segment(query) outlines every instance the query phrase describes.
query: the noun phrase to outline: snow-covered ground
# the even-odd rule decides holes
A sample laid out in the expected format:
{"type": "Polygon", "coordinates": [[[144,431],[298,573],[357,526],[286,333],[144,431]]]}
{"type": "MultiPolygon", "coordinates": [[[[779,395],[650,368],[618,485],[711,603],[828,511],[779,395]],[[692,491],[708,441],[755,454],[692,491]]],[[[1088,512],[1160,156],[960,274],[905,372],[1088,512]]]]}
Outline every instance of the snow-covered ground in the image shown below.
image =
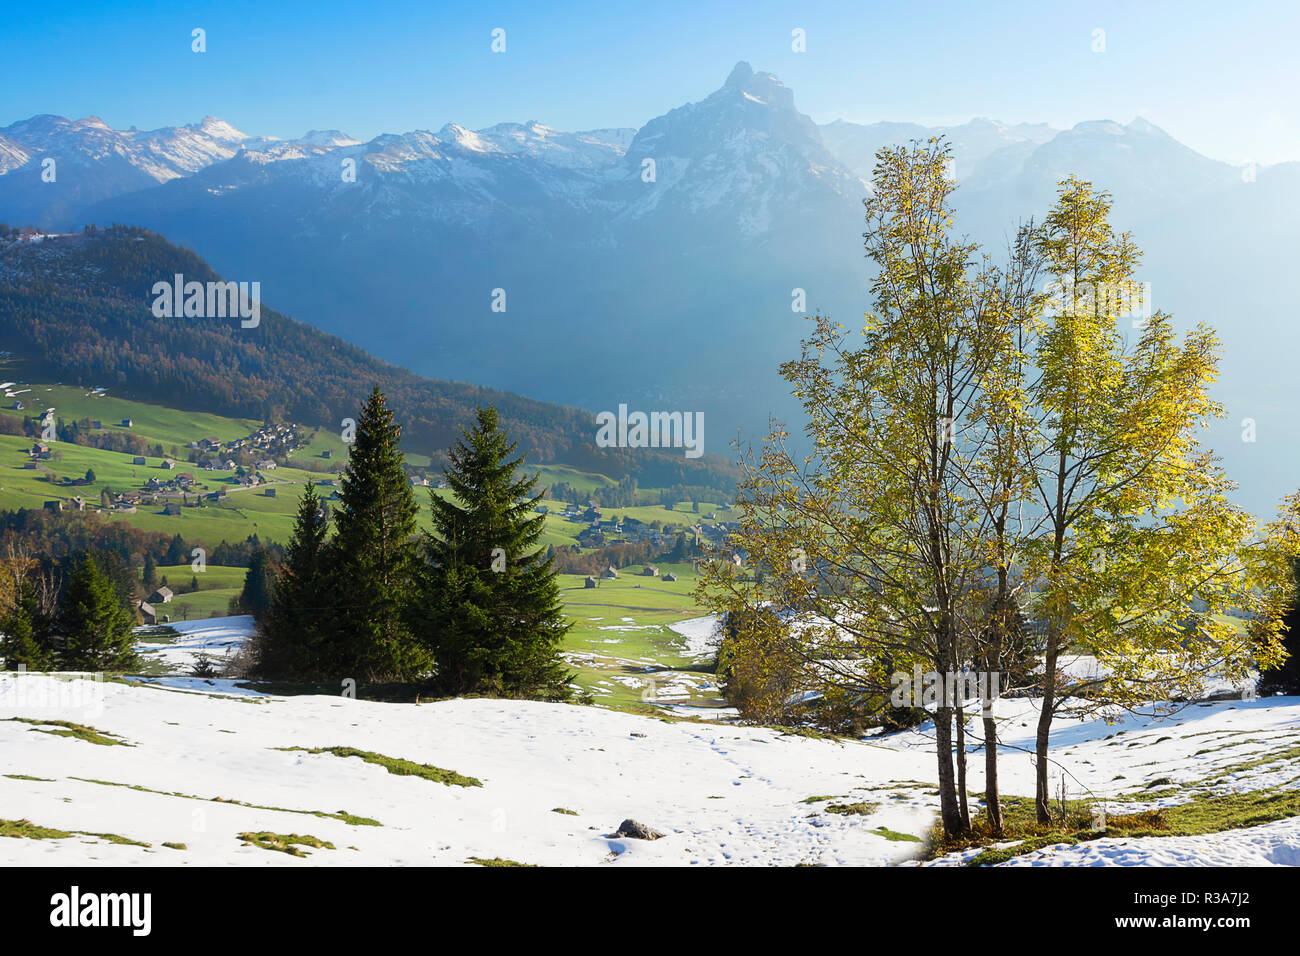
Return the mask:
{"type": "Polygon", "coordinates": [[[0,801],[0,819],[25,820],[58,830],[109,833],[153,845],[149,848],[111,843],[96,837],[0,840],[0,864],[349,864],[384,865],[461,863],[474,856],[553,865],[614,864],[884,864],[906,857],[919,845],[872,833],[877,827],[920,836],[931,826],[929,788],[892,782],[923,780],[930,762],[924,753],[787,735],[771,730],[655,719],[584,706],[475,699],[416,705],[385,704],[329,697],[253,698],[181,691],[145,684],[103,683],[101,707],[54,706],[56,677],[0,675],[0,717],[74,721],[117,736],[131,746],[103,745],[41,731],[58,728],[0,719],[0,775],[0,801]],[[412,776],[398,776],[358,758],[276,749],[344,746],[433,765],[479,779],[482,787],[449,786],[412,776]],[[240,832],[314,835],[336,849],[305,849],[305,859],[244,844],[240,832]],[[629,817],[666,834],[654,843],[610,836],[629,817]],[[342,811],[377,820],[382,826],[359,825],[305,813],[342,811]],[[831,814],[830,804],[878,803],[869,815],[831,814]],[[814,795],[835,797],[833,801],[801,802],[814,795]]]}
{"type": "Polygon", "coordinates": [[[160,662],[167,671],[187,676],[202,655],[208,655],[219,670],[247,641],[254,631],[254,620],[250,614],[176,622],[161,625],[135,628],[138,643],[134,648],[146,663],[160,662]],[[149,639],[164,634],[171,640],[163,644],[149,639]]]}
{"type": "MultiPolygon", "coordinates": [[[[462,863],[473,857],[549,865],[884,864],[914,861],[933,823],[936,801],[932,726],[868,740],[839,742],[751,727],[630,715],[600,707],[473,699],[410,705],[317,696],[283,698],[260,694],[231,680],[175,677],[125,683],[32,674],[0,674],[0,818],[76,833],[69,837],[0,839],[0,864],[297,865],[462,863]],[[276,749],[346,747],[432,765],[480,780],[482,787],[449,786],[350,757],[276,749]],[[303,858],[247,844],[240,833],[310,834],[335,848],[304,848],[303,858]],[[666,834],[653,843],[612,835],[628,817],[666,834]],[[49,721],[71,721],[114,736],[126,745],[94,744],[49,721]],[[112,834],[151,846],[128,845],[85,834],[112,834]],[[340,811],[378,821],[377,827],[339,816],[340,811]]],[[[1062,717],[1054,724],[1051,777],[1054,791],[1063,775],[1068,797],[1102,797],[1111,815],[1179,802],[1190,784],[1214,794],[1300,785],[1296,760],[1266,757],[1300,745],[1300,698],[1195,703],[1163,716],[1062,717]]],[[[1289,820],[1207,836],[1105,840],[1042,849],[1011,860],[1016,865],[1300,863],[1300,819],[1289,820]]],[[[1031,795],[1036,699],[999,700],[1002,792],[1031,795]]],[[[180,624],[173,655],[241,640],[238,620],[180,624]]],[[[971,796],[982,791],[982,752],[971,752],[971,796]]],[[[961,864],[970,853],[933,860],[932,865],[961,864]]],[[[977,713],[969,726],[974,746],[981,731],[977,713]]]]}
{"type": "Polygon", "coordinates": [[[1059,844],[1014,857],[1002,865],[1011,866],[1227,866],[1300,866],[1300,818],[1291,818],[1250,828],[1197,836],[1132,839],[1105,838],[1073,845],[1059,844]]]}
{"type": "Polygon", "coordinates": [[[717,652],[721,639],[717,614],[703,617],[694,618],[668,625],[670,629],[684,638],[687,656],[699,659],[711,657],[717,652]]]}

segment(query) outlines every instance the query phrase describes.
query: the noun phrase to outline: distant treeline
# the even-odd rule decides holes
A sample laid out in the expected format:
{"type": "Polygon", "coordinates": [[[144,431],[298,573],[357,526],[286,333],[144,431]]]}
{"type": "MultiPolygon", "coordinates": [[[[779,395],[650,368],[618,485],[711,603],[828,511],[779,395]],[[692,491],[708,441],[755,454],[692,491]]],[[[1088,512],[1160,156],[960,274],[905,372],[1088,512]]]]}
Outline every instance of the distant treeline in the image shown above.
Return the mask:
{"type": "Polygon", "coordinates": [[[157,565],[169,566],[192,563],[194,548],[202,548],[206,564],[227,567],[248,567],[254,554],[261,548],[277,561],[282,557],[282,546],[273,542],[261,542],[255,534],[242,541],[231,543],[224,540],[212,547],[200,539],[185,539],[179,533],[171,536],[161,532],[143,530],[121,521],[112,521],[92,512],[59,512],[37,509],[0,510],[0,542],[11,540],[24,542],[27,553],[57,561],[77,552],[112,555],[126,566],[143,566],[147,557],[157,565]]]}
{"type": "Polygon", "coordinates": [[[716,501],[727,496],[719,488],[701,485],[690,486],[679,484],[653,492],[640,491],[638,479],[626,474],[615,486],[608,486],[590,490],[584,490],[564,481],[556,482],[548,487],[548,497],[552,500],[584,505],[590,501],[604,508],[620,508],[651,504],[675,505],[684,501],[716,501]]]}
{"type": "Polygon", "coordinates": [[[677,563],[688,561],[700,553],[691,535],[684,533],[677,535],[673,545],[667,548],[645,541],[616,543],[584,553],[573,545],[553,549],[551,556],[553,565],[560,573],[598,576],[609,567],[620,569],[635,565],[660,562],[677,563]]]}

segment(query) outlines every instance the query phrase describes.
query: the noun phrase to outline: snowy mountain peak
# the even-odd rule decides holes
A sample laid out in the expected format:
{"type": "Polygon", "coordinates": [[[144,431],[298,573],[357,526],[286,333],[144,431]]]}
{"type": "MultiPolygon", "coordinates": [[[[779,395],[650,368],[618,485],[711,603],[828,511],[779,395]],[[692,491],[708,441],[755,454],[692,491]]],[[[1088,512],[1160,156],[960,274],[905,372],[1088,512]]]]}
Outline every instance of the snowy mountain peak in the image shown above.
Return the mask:
{"type": "Polygon", "coordinates": [[[310,130],[301,137],[298,141],[306,144],[331,147],[338,147],[359,145],[360,141],[341,131],[332,129],[333,130],[310,130]]]}
{"type": "Polygon", "coordinates": [[[201,123],[187,127],[214,138],[241,142],[249,138],[246,134],[221,119],[209,115],[204,117],[201,123]]]}
{"type": "Polygon", "coordinates": [[[1112,120],[1098,120],[1081,122],[1072,127],[1072,131],[1082,134],[1088,134],[1118,136],[1123,136],[1126,131],[1124,125],[1112,120]]]}

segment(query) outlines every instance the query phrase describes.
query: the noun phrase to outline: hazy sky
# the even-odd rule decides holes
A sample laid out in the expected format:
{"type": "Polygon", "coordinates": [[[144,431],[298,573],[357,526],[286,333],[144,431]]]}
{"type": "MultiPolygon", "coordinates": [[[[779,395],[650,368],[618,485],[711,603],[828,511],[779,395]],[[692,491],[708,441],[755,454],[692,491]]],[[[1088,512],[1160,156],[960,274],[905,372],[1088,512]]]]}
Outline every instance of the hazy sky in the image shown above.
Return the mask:
{"type": "Polygon", "coordinates": [[[562,129],[641,125],[654,116],[716,90],[738,59],[776,74],[795,91],[797,106],[816,120],[962,122],[974,116],[1066,126],[1085,120],[1147,118],[1203,154],[1237,163],[1300,160],[1300,2],[937,3],[818,0],[800,3],[748,2],[463,3],[421,2],[164,2],[9,3],[0,27],[0,126],[37,113],[100,117],[114,127],[178,125],[215,114],[251,134],[296,136],[311,128],[338,128],[365,140],[379,133],[534,119],[562,129]],[[206,29],[207,53],[191,52],[191,29],[206,29]],[[492,53],[492,29],[505,29],[506,52],[492,53]],[[806,31],[806,53],[791,50],[794,29],[806,31]]]}

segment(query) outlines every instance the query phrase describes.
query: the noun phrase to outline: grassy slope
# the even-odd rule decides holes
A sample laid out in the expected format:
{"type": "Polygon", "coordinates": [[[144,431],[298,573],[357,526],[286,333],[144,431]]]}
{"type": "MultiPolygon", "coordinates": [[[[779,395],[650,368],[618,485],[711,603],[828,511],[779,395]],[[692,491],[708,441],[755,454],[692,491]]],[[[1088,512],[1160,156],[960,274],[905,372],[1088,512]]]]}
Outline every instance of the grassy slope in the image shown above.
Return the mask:
{"type": "MultiPolygon", "coordinates": [[[[0,436],[0,509],[39,508],[49,499],[81,496],[96,507],[105,486],[117,491],[138,490],[150,476],[166,479],[181,471],[194,472],[201,493],[227,487],[230,500],[201,509],[184,509],[179,516],[163,516],[161,506],[141,508],[134,514],[114,517],[146,530],[176,533],[214,545],[223,540],[238,541],[255,532],[264,539],[285,542],[290,535],[299,492],[305,480],[321,481],[326,475],[304,467],[282,467],[268,474],[278,495],[269,499],[263,487],[236,490],[229,471],[201,471],[182,461],[190,441],[211,436],[226,440],[249,435],[260,422],[189,413],[133,401],[102,396],[80,388],[36,386],[20,397],[27,407],[22,412],[5,408],[0,413],[20,419],[25,415],[38,416],[52,406],[64,420],[90,419],[103,421],[106,431],[119,428],[123,419],[132,419],[131,432],[177,456],[177,471],[161,469],[161,460],[149,455],[146,466],[134,466],[130,455],[58,442],[50,446],[56,457],[34,469],[24,469],[31,440],[16,436],[0,436]],[[96,479],[91,486],[59,487],[50,482],[50,477],[79,478],[92,468],[96,479]]],[[[292,457],[293,464],[323,469],[344,463],[347,449],[336,432],[316,431],[309,446],[292,457]],[[335,454],[330,461],[319,456],[326,448],[335,454]]],[[[701,504],[701,515],[692,515],[689,504],[680,504],[671,516],[660,504],[606,510],[607,514],[688,524],[714,509],[715,504],[701,504]]],[[[561,480],[590,490],[615,484],[603,476],[586,474],[559,464],[538,467],[542,485],[561,480]]],[[[574,545],[580,525],[550,514],[542,545],[574,545]]],[[[429,511],[428,490],[417,487],[421,528],[428,528],[429,511]]],[[[413,466],[427,465],[427,457],[411,455],[407,458],[413,466]]],[[[562,510],[564,505],[551,501],[552,511],[562,510]]]]}
{"type": "Polygon", "coordinates": [[[577,674],[576,683],[592,692],[599,704],[633,712],[655,710],[655,704],[686,703],[721,707],[722,702],[713,689],[711,662],[686,657],[683,637],[670,630],[669,625],[704,615],[692,597],[697,578],[690,565],[660,564],[661,575],[673,570],[678,576],[678,582],[637,576],[640,566],[624,569],[617,580],[602,581],[596,589],[585,589],[581,575],[560,575],[560,583],[566,614],[574,624],[565,641],[568,662],[577,674]]]}
{"type": "MultiPolygon", "coordinates": [[[[294,456],[294,465],[267,473],[278,495],[267,498],[264,488],[240,489],[232,483],[233,472],[200,470],[182,461],[190,441],[213,435],[225,441],[250,434],[260,422],[195,414],[93,393],[81,388],[37,385],[21,396],[25,410],[0,409],[11,417],[38,416],[52,406],[63,420],[102,420],[106,430],[120,428],[122,419],[132,419],[131,432],[177,456],[177,470],[164,470],[158,458],[149,455],[145,466],[131,465],[131,455],[57,442],[51,444],[55,459],[26,469],[31,439],[0,435],[0,509],[39,508],[48,500],[82,495],[90,509],[98,506],[102,489],[139,490],[149,477],[168,478],[183,470],[195,474],[201,494],[226,487],[228,500],[202,508],[183,508],[181,515],[162,515],[162,505],[139,508],[135,514],[112,516],[112,520],[205,542],[210,548],[223,540],[238,541],[255,532],[264,540],[287,541],[291,531],[302,482],[330,477],[320,470],[343,465],[348,450],[336,432],[316,431],[309,446],[294,456]],[[82,477],[89,467],[96,475],[92,486],[56,486],[50,479],[82,477]],[[326,448],[334,452],[332,460],[319,457],[326,448]]],[[[691,597],[696,578],[688,565],[661,565],[661,572],[677,571],[676,583],[638,577],[639,566],[625,570],[619,580],[603,582],[598,589],[584,589],[581,575],[561,575],[565,611],[575,624],[566,642],[581,684],[604,704],[630,710],[653,710],[643,695],[686,693],[690,700],[718,704],[696,662],[683,656],[682,640],[667,625],[703,614],[691,597]]],[[[197,576],[200,590],[181,594],[159,610],[178,622],[223,615],[242,586],[244,569],[210,566],[200,575],[187,564],[156,569],[173,588],[187,588],[197,576]]],[[[687,501],[670,511],[656,504],[604,509],[606,517],[618,516],[685,527],[718,510],[719,502],[701,503],[698,514],[687,501]]],[[[583,524],[562,518],[563,503],[550,501],[542,545],[574,546],[583,524]]],[[[610,479],[559,465],[538,467],[542,486],[561,481],[588,491],[615,485],[610,479]]],[[[421,528],[429,527],[429,489],[416,488],[421,528]]],[[[427,459],[409,456],[412,465],[427,465],[427,459]]],[[[320,486],[323,497],[333,489],[320,486]]]]}

